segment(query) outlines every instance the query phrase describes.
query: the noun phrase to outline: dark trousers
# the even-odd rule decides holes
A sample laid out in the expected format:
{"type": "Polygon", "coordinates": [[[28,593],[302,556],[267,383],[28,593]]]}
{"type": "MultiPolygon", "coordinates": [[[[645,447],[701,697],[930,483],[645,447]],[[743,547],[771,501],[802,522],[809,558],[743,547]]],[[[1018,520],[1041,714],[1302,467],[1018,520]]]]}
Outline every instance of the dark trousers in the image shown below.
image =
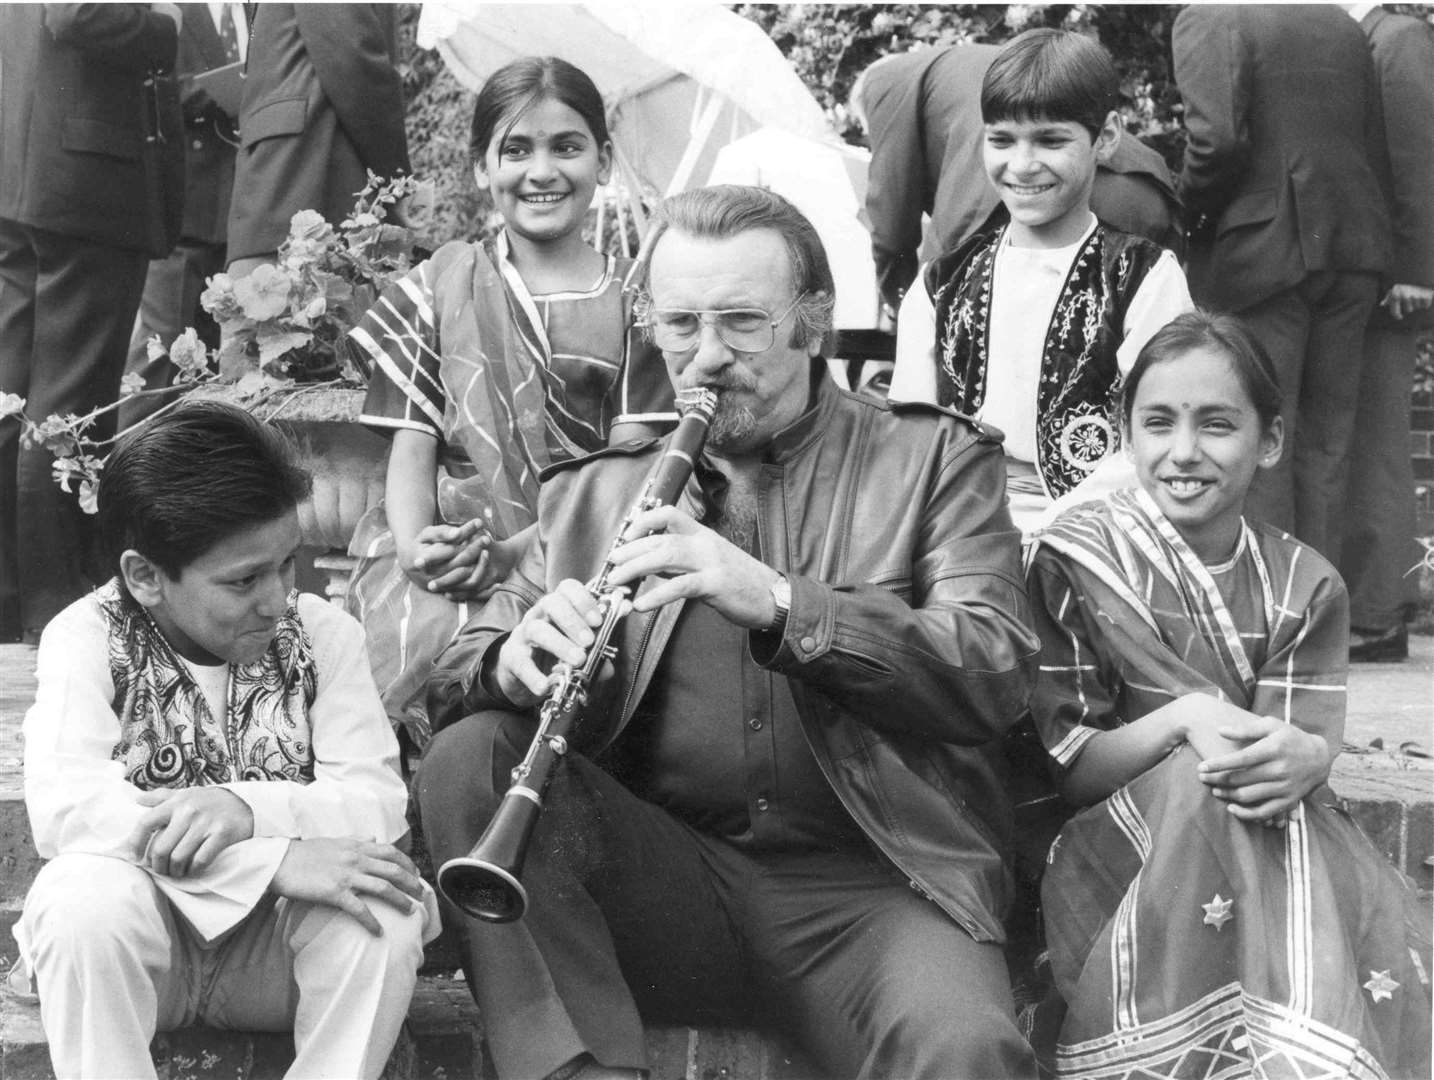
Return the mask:
{"type": "MultiPolygon", "coordinates": [[[[585,1050],[608,1067],[646,1067],[641,1018],[690,1023],[751,1023],[776,1029],[794,1039],[829,1076],[927,1078],[1033,1076],[1031,1052],[1014,1024],[1009,978],[1000,946],[975,941],[933,904],[915,894],[900,873],[875,851],[746,854],[733,844],[695,831],[579,755],[570,755],[556,773],[522,873],[530,904],[521,922],[485,924],[446,908],[465,936],[465,966],[500,1076],[535,1080],[585,1050]]],[[[418,772],[417,790],[424,831],[435,865],[468,852],[491,817],[530,738],[531,720],[505,713],[482,713],[441,731],[430,744],[418,772]]]]}
{"type": "MultiPolygon", "coordinates": [[[[143,251],[114,248],[0,219],[0,392],[25,397],[27,415],[38,422],[52,414],[83,413],[116,400],[128,341],[143,286],[147,257],[143,251]]],[[[52,476],[54,456],[44,447],[20,445],[20,422],[13,417],[0,419],[0,618],[13,621],[17,608],[22,628],[35,631],[90,587],[84,569],[93,545],[93,519],[81,511],[74,494],[63,493],[52,476]]],[[[113,430],[113,416],[97,428],[100,435],[113,430]]]]}
{"type": "Polygon", "coordinates": [[[1367,330],[1364,348],[1364,365],[1358,397],[1356,435],[1351,454],[1347,501],[1339,516],[1341,524],[1338,566],[1349,590],[1351,626],[1366,631],[1386,631],[1398,625],[1418,598],[1416,578],[1411,572],[1422,554],[1414,538],[1417,529],[1410,431],[1411,396],[1418,330],[1397,325],[1378,312],[1367,330]]]}
{"type": "Polygon", "coordinates": [[[1374,274],[1322,271],[1309,275],[1302,283],[1238,313],[1271,355],[1284,396],[1285,449],[1278,466],[1258,473],[1246,504],[1247,515],[1288,531],[1336,562],[1340,518],[1343,514],[1350,455],[1355,429],[1355,404],[1360,388],[1364,330],[1377,297],[1377,278],[1374,274]]]}
{"type": "MultiPolygon", "coordinates": [[[[208,278],[223,271],[225,266],[225,245],[183,238],[170,256],[149,262],[138,315],[130,339],[125,374],[140,374],[146,390],[161,389],[172,385],[177,370],[168,358],[149,360],[147,342],[156,334],[167,349],[186,327],[194,327],[205,344],[213,349],[219,345],[219,326],[198,303],[208,278]]],[[[119,409],[119,427],[125,428],[148,416],[172,399],[171,395],[154,394],[126,400],[119,409]]]]}

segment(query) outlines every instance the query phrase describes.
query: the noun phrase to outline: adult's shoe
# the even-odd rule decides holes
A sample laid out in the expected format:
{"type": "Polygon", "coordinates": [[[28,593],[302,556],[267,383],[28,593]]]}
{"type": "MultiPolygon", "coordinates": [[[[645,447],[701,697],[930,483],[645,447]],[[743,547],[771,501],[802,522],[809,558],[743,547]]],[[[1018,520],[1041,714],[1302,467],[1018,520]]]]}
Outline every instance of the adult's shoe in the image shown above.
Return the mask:
{"type": "Polygon", "coordinates": [[[1385,631],[1370,633],[1352,630],[1349,652],[1349,662],[1393,662],[1405,660],[1408,656],[1408,633],[1406,624],[1401,623],[1385,631]]]}

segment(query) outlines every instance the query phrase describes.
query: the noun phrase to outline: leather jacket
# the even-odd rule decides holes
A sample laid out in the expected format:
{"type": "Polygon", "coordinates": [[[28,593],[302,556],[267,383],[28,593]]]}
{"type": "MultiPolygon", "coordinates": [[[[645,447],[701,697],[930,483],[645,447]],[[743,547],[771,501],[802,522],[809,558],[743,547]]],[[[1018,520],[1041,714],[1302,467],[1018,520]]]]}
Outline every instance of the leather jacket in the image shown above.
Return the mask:
{"type": "MultiPolygon", "coordinates": [[[[759,557],[788,576],[792,593],[790,613],[781,635],[751,630],[748,644],[756,663],[789,679],[807,740],[824,775],[855,821],[919,892],[936,902],[977,940],[1002,940],[1010,811],[997,766],[998,737],[1023,715],[1035,674],[1038,641],[1031,628],[1020,568],[1019,538],[1005,507],[1002,437],[932,405],[891,406],[845,392],[823,377],[814,380],[813,405],[768,446],[758,484],[759,557]]],[[[586,582],[596,574],[627,510],[638,495],[661,443],[650,439],[617,446],[549,470],[540,497],[538,540],[489,602],[446,649],[429,683],[429,710],[436,729],[481,709],[513,707],[490,692],[480,676],[484,657],[533,603],[567,577],[586,582]]],[[[681,608],[672,603],[654,612],[629,615],[618,629],[612,674],[593,687],[578,746],[594,756],[620,734],[649,684],[681,608]]],[[[692,483],[680,504],[701,516],[700,493],[692,483]]]]}

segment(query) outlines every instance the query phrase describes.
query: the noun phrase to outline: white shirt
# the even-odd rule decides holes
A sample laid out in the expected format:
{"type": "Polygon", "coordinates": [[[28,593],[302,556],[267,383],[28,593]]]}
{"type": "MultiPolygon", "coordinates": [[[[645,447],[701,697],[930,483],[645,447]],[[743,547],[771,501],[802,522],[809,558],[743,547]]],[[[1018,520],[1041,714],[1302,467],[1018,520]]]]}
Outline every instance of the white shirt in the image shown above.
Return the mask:
{"type": "MultiPolygon", "coordinates": [[[[300,595],[297,610],[313,644],[318,690],[309,711],[316,778],[309,784],[280,781],[243,781],[221,785],[242,799],[254,813],[254,838],[230,846],[204,871],[182,879],[153,875],[158,886],[204,937],[212,939],[242,919],[263,896],[292,839],[357,836],[391,844],[405,835],[408,792],[398,772],[398,746],[369,671],[361,628],[353,618],[316,596],[300,595]]],[[[138,803],[140,789],[129,783],[111,753],[120,737],[120,721],[110,704],[116,692],[109,671],[108,628],[93,595],[71,604],[44,629],[38,653],[36,698],[23,723],[25,799],[37,852],[46,859],[68,852],[87,852],[140,862],[129,836],[146,809],[138,803]]],[[[217,717],[226,713],[227,666],[191,665],[217,717]]],[[[436,905],[430,894],[428,936],[438,930],[436,905]]]]}

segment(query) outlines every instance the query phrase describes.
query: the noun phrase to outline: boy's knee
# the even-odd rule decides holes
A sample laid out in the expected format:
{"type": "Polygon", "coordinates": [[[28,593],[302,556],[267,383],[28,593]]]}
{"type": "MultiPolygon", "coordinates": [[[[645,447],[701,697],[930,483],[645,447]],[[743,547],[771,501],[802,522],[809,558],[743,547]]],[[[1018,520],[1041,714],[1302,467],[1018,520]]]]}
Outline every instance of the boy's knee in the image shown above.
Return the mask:
{"type": "Polygon", "coordinates": [[[42,867],[26,898],[24,921],[39,960],[57,948],[73,955],[120,948],[137,953],[148,948],[167,950],[169,933],[161,909],[166,902],[147,872],[123,860],[93,855],[74,854],[59,856],[42,867]]]}

